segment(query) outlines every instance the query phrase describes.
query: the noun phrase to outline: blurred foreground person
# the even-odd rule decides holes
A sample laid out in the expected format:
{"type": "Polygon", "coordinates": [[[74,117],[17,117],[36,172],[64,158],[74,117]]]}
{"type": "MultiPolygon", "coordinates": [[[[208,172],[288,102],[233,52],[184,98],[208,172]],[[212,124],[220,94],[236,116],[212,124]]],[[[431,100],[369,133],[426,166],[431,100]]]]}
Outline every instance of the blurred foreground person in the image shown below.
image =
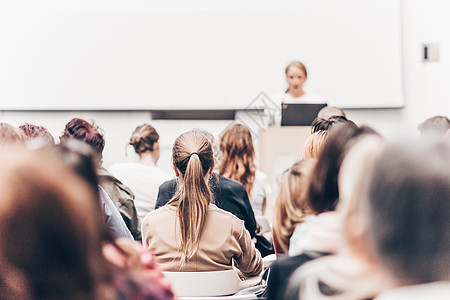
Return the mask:
{"type": "MultiPolygon", "coordinates": [[[[106,232],[94,190],[51,152],[44,149],[37,151],[31,151],[18,147],[11,152],[0,152],[0,186],[2,193],[0,201],[0,299],[173,299],[173,295],[163,281],[151,280],[142,273],[137,274],[128,263],[127,268],[111,263],[103,256],[108,252],[104,245],[111,245],[117,249],[127,249],[114,246],[114,242],[107,243],[106,232]],[[133,288],[133,296],[124,296],[130,294],[127,290],[133,288]],[[144,288],[153,290],[151,295],[144,288]]],[[[122,250],[122,256],[128,259],[130,252],[122,250]]],[[[140,267],[149,266],[152,262],[145,264],[141,260],[140,267]]]]}

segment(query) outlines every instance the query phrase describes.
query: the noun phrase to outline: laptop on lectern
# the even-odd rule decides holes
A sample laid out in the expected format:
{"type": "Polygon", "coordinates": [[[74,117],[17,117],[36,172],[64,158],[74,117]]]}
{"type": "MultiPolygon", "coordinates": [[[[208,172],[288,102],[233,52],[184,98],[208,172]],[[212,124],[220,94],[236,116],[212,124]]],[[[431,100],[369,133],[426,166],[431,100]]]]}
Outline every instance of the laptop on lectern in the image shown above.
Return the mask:
{"type": "Polygon", "coordinates": [[[312,122],[316,118],[318,113],[322,108],[328,105],[325,103],[316,103],[312,104],[300,103],[282,103],[281,112],[282,116],[281,117],[281,126],[311,126],[312,122]]]}

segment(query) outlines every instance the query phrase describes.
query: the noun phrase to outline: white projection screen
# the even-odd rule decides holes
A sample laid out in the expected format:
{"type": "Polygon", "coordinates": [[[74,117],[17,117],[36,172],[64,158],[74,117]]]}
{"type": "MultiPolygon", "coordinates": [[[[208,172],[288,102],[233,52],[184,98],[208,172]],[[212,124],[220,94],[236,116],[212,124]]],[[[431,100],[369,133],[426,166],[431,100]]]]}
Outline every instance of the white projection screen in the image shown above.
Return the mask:
{"type": "Polygon", "coordinates": [[[284,67],[294,59],[304,62],[308,69],[308,78],[305,89],[318,93],[331,104],[347,108],[401,107],[403,103],[401,63],[401,0],[344,0],[216,1],[94,0],[86,1],[14,0],[0,3],[0,110],[136,110],[167,109],[213,109],[244,108],[262,91],[268,95],[286,89],[284,67]]]}

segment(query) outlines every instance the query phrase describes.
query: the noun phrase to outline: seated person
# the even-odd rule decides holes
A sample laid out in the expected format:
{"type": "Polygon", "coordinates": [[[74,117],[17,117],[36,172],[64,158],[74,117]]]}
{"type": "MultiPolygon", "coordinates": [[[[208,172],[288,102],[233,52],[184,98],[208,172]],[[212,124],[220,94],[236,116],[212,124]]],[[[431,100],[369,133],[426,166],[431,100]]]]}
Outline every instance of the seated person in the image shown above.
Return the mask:
{"type": "Polygon", "coordinates": [[[260,274],[262,270],[262,261],[260,253],[256,250],[249,233],[245,228],[242,220],[212,204],[212,195],[208,184],[214,168],[214,161],[211,143],[205,135],[198,131],[189,131],[178,137],[173,146],[172,157],[176,176],[179,185],[175,194],[168,204],[148,214],[144,219],[142,226],[143,244],[154,252],[156,261],[165,271],[215,271],[231,269],[235,266],[244,276],[255,276],[260,274]]]}
{"type": "Polygon", "coordinates": [[[155,209],[155,207],[159,186],[166,181],[174,177],[163,171],[156,166],[160,155],[159,135],[155,128],[148,124],[144,124],[137,127],[132,134],[129,143],[134,149],[139,158],[138,162],[119,163],[115,164],[110,167],[110,172],[133,191],[136,197],[134,201],[139,221],[141,223],[146,214],[155,209]]]}
{"type": "Polygon", "coordinates": [[[104,137],[98,126],[85,120],[78,118],[74,118],[67,123],[60,139],[62,141],[73,138],[86,143],[93,148],[96,154],[96,160],[99,183],[114,203],[119,211],[125,223],[133,236],[135,240],[141,240],[141,236],[136,209],[134,203],[134,195],[132,191],[104,168],[102,166],[102,155],[105,144],[104,137]]]}

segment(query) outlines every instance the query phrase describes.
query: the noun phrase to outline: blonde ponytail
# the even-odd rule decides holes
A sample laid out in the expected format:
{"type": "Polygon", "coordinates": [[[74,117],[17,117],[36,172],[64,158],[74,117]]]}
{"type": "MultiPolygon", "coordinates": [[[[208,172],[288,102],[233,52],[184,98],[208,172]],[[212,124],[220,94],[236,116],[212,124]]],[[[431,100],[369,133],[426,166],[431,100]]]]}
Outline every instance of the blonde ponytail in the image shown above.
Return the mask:
{"type": "Polygon", "coordinates": [[[198,249],[201,235],[209,204],[212,200],[212,196],[208,185],[209,181],[207,176],[208,172],[213,164],[213,154],[211,145],[208,139],[199,131],[189,131],[176,139],[173,149],[173,163],[180,173],[179,179],[179,186],[176,194],[169,204],[177,207],[177,216],[179,223],[181,235],[181,242],[180,246],[181,258],[181,265],[183,266],[187,260],[193,257],[198,249]]]}

